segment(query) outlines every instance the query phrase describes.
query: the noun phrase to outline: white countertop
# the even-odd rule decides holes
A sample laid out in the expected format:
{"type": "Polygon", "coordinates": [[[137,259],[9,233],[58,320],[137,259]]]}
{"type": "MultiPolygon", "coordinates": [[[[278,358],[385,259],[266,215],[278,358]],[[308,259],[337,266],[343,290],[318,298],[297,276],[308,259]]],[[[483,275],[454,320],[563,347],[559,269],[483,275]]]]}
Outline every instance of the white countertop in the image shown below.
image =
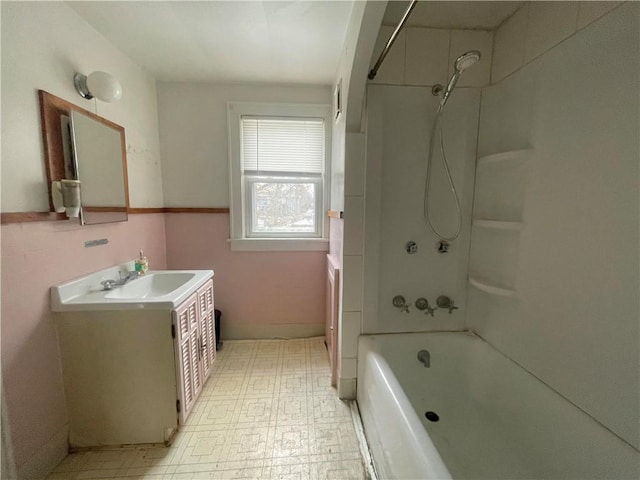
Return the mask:
{"type": "Polygon", "coordinates": [[[174,309],[194,293],[214,275],[213,270],[184,270],[150,271],[140,278],[131,280],[124,285],[127,291],[135,292],[129,296],[123,294],[117,289],[123,289],[123,286],[117,286],[110,290],[104,290],[101,282],[105,280],[117,280],[120,274],[133,270],[133,261],[122,265],[112,267],[51,287],[50,291],[52,312],[148,309],[161,310],[174,309]],[[153,290],[149,295],[139,291],[138,285],[155,283],[161,277],[179,279],[175,288],[167,293],[166,280],[163,285],[164,289],[160,292],[153,290]]]}

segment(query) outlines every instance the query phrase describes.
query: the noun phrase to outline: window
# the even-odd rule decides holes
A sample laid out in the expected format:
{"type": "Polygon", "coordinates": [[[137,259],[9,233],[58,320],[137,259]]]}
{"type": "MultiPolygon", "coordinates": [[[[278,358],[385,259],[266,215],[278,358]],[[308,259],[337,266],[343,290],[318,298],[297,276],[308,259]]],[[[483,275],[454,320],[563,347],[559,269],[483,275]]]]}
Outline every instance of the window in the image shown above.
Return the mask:
{"type": "Polygon", "coordinates": [[[330,142],[330,107],[322,105],[285,105],[229,103],[228,110],[230,145],[231,199],[231,245],[233,250],[306,250],[327,249],[325,211],[327,207],[328,154],[330,142]]]}

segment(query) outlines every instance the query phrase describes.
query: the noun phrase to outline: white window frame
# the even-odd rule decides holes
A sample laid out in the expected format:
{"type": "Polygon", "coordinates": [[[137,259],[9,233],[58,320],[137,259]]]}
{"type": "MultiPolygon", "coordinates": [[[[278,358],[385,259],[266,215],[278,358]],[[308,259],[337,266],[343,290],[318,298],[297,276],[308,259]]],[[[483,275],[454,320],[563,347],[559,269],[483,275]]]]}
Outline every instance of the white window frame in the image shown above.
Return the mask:
{"type": "MultiPolygon", "coordinates": [[[[230,209],[230,245],[232,251],[284,251],[305,250],[328,251],[328,219],[325,213],[329,208],[330,195],[331,137],[331,106],[315,104],[287,104],[265,103],[229,102],[227,106],[227,113],[229,140],[230,209]],[[266,117],[323,118],[325,133],[325,145],[324,174],[317,180],[304,177],[309,183],[317,181],[321,189],[321,198],[316,207],[316,222],[317,232],[295,235],[271,233],[262,235],[251,234],[248,228],[251,210],[248,206],[250,196],[243,177],[241,151],[241,119],[246,116],[266,117]]],[[[259,181],[259,176],[249,176],[247,182],[259,181]]],[[[263,178],[281,178],[277,174],[263,178]]]]}

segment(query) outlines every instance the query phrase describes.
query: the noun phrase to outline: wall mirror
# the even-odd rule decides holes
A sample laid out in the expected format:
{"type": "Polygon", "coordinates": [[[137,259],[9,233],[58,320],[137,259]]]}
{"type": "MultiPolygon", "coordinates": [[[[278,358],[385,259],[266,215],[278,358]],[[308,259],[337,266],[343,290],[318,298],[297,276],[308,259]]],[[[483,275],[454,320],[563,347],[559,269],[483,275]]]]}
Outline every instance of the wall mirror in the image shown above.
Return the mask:
{"type": "Polygon", "coordinates": [[[39,91],[50,206],[50,210],[54,211],[51,188],[51,182],[66,179],[80,181],[81,199],[80,220],[83,225],[126,221],[129,207],[125,131],[123,127],[44,91],[39,91]]]}

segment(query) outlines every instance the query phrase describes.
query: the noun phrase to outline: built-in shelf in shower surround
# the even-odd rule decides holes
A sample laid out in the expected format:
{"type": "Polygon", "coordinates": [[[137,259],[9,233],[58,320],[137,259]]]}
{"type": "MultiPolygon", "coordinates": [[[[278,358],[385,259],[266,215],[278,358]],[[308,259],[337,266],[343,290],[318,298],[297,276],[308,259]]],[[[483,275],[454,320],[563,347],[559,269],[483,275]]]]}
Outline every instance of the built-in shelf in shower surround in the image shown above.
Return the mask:
{"type": "Polygon", "coordinates": [[[477,162],[474,213],[475,219],[483,219],[508,222],[521,222],[527,173],[527,162],[532,152],[531,148],[497,153],[479,158],[477,162]]]}
{"type": "Polygon", "coordinates": [[[471,277],[484,279],[485,283],[509,289],[515,289],[516,284],[520,237],[520,231],[511,229],[479,228],[474,227],[472,231],[473,241],[471,245],[469,271],[471,277]]]}
{"type": "Polygon", "coordinates": [[[473,226],[475,227],[486,228],[502,230],[508,230],[521,231],[524,225],[523,222],[505,221],[494,220],[486,219],[473,219],[473,226]]]}
{"type": "Polygon", "coordinates": [[[483,278],[473,276],[469,275],[469,284],[477,289],[489,294],[508,297],[517,297],[517,292],[514,290],[506,288],[493,284],[489,281],[483,278]]]}
{"type": "Polygon", "coordinates": [[[502,152],[495,153],[478,158],[477,162],[479,167],[485,165],[494,163],[518,161],[526,160],[532,155],[533,149],[526,148],[528,149],[513,150],[502,152]]]}
{"type": "Polygon", "coordinates": [[[517,274],[521,232],[524,226],[522,219],[524,209],[525,191],[528,175],[528,161],[532,154],[532,148],[500,152],[479,158],[477,163],[474,214],[470,254],[469,277],[470,285],[488,294],[510,297],[516,297],[517,274]]]}

